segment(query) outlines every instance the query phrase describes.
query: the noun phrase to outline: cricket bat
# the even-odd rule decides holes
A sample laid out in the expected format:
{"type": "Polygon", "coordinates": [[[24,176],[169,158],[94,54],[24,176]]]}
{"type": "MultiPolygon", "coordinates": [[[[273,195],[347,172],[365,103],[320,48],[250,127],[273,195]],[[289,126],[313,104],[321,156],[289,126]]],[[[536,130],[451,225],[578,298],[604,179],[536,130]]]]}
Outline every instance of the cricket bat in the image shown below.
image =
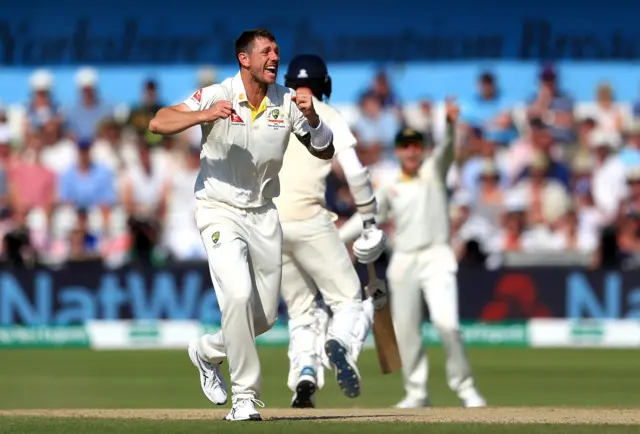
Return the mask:
{"type": "Polygon", "coordinates": [[[400,357],[388,300],[388,293],[385,282],[377,277],[373,263],[367,264],[368,272],[368,283],[366,287],[367,294],[372,297],[374,306],[374,317],[372,329],[380,366],[383,374],[392,373],[398,371],[401,367],[401,361],[400,357]]]}

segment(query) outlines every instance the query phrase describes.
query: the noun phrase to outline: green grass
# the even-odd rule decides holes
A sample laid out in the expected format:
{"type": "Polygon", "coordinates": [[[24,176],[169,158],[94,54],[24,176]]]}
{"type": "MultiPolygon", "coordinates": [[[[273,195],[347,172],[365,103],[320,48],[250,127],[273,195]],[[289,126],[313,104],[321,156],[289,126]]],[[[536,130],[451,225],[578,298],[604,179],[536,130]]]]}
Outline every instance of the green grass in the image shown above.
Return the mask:
{"type": "MultiPolygon", "coordinates": [[[[98,352],[87,350],[1,350],[0,355],[0,409],[125,408],[212,408],[201,393],[196,371],[190,364],[186,351],[118,351],[98,352]]],[[[599,407],[640,407],[640,352],[634,350],[474,349],[468,351],[478,386],[492,406],[599,407]]],[[[183,433],[224,431],[224,434],[262,432],[269,434],[298,432],[302,426],[311,428],[313,433],[355,433],[366,429],[367,434],[420,433],[476,433],[489,434],[512,433],[625,433],[640,432],[640,426],[520,425],[457,424],[380,422],[374,423],[334,420],[321,422],[281,420],[257,424],[232,424],[214,420],[144,420],[0,416],[0,434],[45,433],[95,433],[99,434],[128,433],[183,433]]],[[[382,408],[394,405],[403,395],[400,374],[384,375],[380,373],[374,349],[362,354],[360,365],[363,381],[362,395],[357,399],[349,399],[343,396],[328,374],[326,387],[319,394],[318,407],[332,408],[343,407],[382,408]]],[[[285,348],[267,348],[260,352],[263,369],[263,400],[269,408],[288,407],[291,395],[286,386],[288,363],[285,348]]],[[[430,353],[430,392],[434,406],[459,406],[459,401],[446,385],[442,351],[433,348],[430,353]]]]}
{"type": "MultiPolygon", "coordinates": [[[[31,408],[206,408],[209,404],[199,390],[197,373],[190,363],[186,351],[120,351],[98,352],[86,350],[2,350],[0,354],[0,409],[31,408]]],[[[492,406],[640,406],[640,351],[630,350],[470,349],[469,354],[479,388],[492,406]]],[[[381,375],[374,350],[367,350],[362,355],[360,365],[363,381],[362,394],[357,400],[343,397],[328,372],[327,384],[318,397],[318,407],[364,407],[377,408],[391,406],[403,396],[400,374],[381,375]]],[[[286,386],[288,363],[285,348],[268,348],[260,352],[263,369],[263,401],[270,407],[289,407],[290,393],[286,386]]],[[[460,405],[457,398],[446,386],[442,351],[433,348],[430,353],[430,392],[433,405],[442,406],[460,405]]]]}
{"type": "MultiPolygon", "coordinates": [[[[105,434],[191,434],[195,432],[217,432],[222,431],[226,434],[260,434],[264,433],[273,434],[299,432],[301,425],[293,421],[273,421],[265,423],[233,423],[202,421],[164,421],[93,419],[74,419],[8,417],[0,419],[0,434],[75,434],[82,433],[105,434]]],[[[544,425],[448,424],[439,423],[426,425],[419,423],[380,423],[328,422],[304,422],[304,428],[315,434],[357,434],[366,429],[367,434],[421,434],[426,432],[430,434],[499,434],[506,433],[529,434],[629,434],[638,432],[638,427],[628,426],[584,425],[544,425]]]]}

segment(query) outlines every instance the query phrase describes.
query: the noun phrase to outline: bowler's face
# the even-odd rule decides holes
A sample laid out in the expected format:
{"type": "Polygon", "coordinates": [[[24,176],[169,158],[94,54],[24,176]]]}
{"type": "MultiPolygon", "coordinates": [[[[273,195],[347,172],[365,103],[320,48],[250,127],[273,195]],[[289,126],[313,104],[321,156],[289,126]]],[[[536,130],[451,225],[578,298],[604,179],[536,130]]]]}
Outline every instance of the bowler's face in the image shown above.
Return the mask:
{"type": "Polygon", "coordinates": [[[265,84],[273,84],[276,82],[279,65],[279,48],[276,43],[265,38],[256,38],[253,43],[251,52],[249,56],[250,63],[249,68],[252,76],[257,82],[265,84]]]}

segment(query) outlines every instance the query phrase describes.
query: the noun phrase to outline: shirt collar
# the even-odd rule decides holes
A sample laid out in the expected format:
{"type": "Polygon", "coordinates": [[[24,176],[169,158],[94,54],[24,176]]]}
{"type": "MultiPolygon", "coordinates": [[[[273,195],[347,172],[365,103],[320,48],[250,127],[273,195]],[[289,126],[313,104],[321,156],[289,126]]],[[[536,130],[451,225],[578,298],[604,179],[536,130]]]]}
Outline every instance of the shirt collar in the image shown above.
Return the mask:
{"type": "MultiPolygon", "coordinates": [[[[244,85],[241,78],[240,71],[233,77],[232,83],[233,97],[237,99],[240,103],[244,102],[249,103],[244,85]]],[[[269,85],[265,97],[266,101],[265,102],[267,107],[272,105],[271,102],[273,98],[273,94],[275,90],[275,84],[271,84],[273,85],[269,85]]]]}

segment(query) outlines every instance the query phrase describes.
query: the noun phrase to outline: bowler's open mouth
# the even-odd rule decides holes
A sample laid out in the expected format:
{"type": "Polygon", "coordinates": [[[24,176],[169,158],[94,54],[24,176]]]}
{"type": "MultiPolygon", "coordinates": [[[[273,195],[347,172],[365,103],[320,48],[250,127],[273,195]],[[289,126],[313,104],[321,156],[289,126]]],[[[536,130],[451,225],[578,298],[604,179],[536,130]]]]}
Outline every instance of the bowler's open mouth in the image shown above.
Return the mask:
{"type": "Polygon", "coordinates": [[[269,65],[265,67],[265,70],[269,73],[275,75],[273,76],[277,75],[277,71],[278,69],[277,65],[269,65]]]}

